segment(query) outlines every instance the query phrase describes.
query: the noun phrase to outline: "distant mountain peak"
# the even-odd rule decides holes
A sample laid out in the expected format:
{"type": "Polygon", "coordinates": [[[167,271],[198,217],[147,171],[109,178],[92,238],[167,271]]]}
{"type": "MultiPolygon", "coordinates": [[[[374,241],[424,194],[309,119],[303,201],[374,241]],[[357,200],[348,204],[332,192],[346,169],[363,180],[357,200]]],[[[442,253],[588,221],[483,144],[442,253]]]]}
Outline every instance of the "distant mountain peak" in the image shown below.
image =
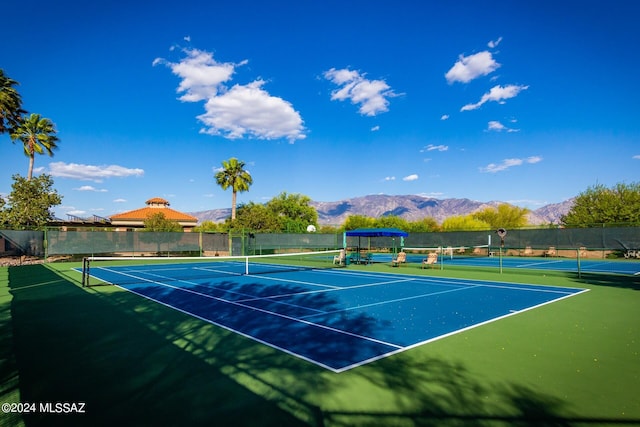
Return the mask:
{"type": "MultiPolygon", "coordinates": [[[[394,215],[410,221],[415,221],[428,217],[433,218],[440,223],[448,217],[460,215],[467,215],[491,207],[496,207],[507,202],[493,201],[484,202],[462,198],[439,199],[418,195],[389,195],[377,194],[350,198],[332,202],[317,202],[313,200],[310,204],[317,209],[320,224],[331,225],[341,225],[350,215],[360,215],[375,218],[394,215]]],[[[529,223],[533,225],[552,223],[558,223],[562,215],[567,214],[573,203],[573,199],[558,203],[550,204],[532,211],[529,215],[529,223]]],[[[226,218],[230,217],[231,209],[217,209],[190,213],[201,222],[207,220],[215,222],[223,222],[226,218]]]]}

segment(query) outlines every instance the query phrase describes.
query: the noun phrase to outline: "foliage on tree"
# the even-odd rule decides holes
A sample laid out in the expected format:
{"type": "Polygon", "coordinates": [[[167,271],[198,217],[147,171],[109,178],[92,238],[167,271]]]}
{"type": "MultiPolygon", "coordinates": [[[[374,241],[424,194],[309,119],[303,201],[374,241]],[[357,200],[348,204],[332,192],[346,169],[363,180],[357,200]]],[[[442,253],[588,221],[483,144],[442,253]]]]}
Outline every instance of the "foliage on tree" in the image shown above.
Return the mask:
{"type": "Polygon", "coordinates": [[[360,228],[370,228],[374,227],[374,219],[363,215],[349,215],[346,219],[344,223],[344,229],[348,231],[348,230],[352,230],[360,228]]]}
{"type": "Polygon", "coordinates": [[[23,143],[24,153],[29,159],[29,165],[27,178],[29,181],[32,177],[35,158],[35,154],[42,154],[46,151],[49,156],[53,156],[53,150],[57,148],[57,143],[59,139],[56,135],[57,132],[54,125],[50,119],[41,117],[39,114],[31,114],[30,116],[22,120],[17,127],[12,130],[10,136],[13,141],[19,140],[23,143]]]}
{"type": "Polygon", "coordinates": [[[238,230],[243,229],[254,231],[271,232],[281,231],[279,222],[277,217],[273,211],[263,204],[257,204],[253,202],[239,206],[235,221],[227,220],[226,227],[232,227],[238,230]]]}
{"type": "Polygon", "coordinates": [[[166,243],[167,249],[181,239],[182,229],[178,222],[168,219],[163,212],[157,212],[147,217],[144,221],[144,227],[141,231],[140,239],[142,242],[154,244],[156,245],[156,251],[159,255],[162,251],[162,245],[166,243]]]}
{"type": "Polygon", "coordinates": [[[406,220],[397,216],[390,215],[388,216],[383,216],[375,219],[373,223],[373,228],[396,228],[404,231],[408,231],[410,227],[409,226],[409,222],[406,220]]]}
{"type": "Polygon", "coordinates": [[[578,195],[568,213],[561,218],[562,224],[569,227],[594,227],[606,224],[640,224],[640,182],[628,184],[620,183],[611,188],[598,184],[591,187],[578,195]]]}
{"type": "Polygon", "coordinates": [[[440,228],[436,220],[432,218],[428,217],[422,219],[414,222],[409,221],[399,217],[391,215],[378,218],[373,218],[361,215],[349,215],[341,228],[343,230],[353,230],[359,228],[397,228],[404,231],[411,232],[423,232],[438,231],[440,228]]]}
{"type": "Polygon", "coordinates": [[[308,196],[300,194],[292,194],[283,192],[266,203],[266,208],[274,213],[278,221],[279,225],[281,231],[291,232],[295,233],[306,232],[308,226],[312,225],[317,227],[318,215],[316,209],[310,205],[311,200],[308,196]]]}
{"type": "Polygon", "coordinates": [[[456,231],[479,230],[488,230],[492,229],[491,225],[484,221],[477,219],[472,215],[459,215],[450,217],[444,220],[441,227],[443,231],[456,231]]]}
{"type": "Polygon", "coordinates": [[[323,234],[335,234],[344,231],[342,228],[334,226],[335,225],[329,225],[323,224],[325,225],[319,225],[319,228],[317,232],[323,234]]]}
{"type": "Polygon", "coordinates": [[[308,196],[300,194],[291,194],[283,192],[265,204],[257,204],[252,202],[239,206],[237,212],[237,216],[235,220],[228,219],[225,224],[227,228],[240,229],[265,232],[282,232],[299,233],[306,232],[308,225],[318,226],[317,222],[318,218],[317,212],[314,207],[310,205],[311,200],[308,196]]]}
{"type": "Polygon", "coordinates": [[[500,206],[487,208],[479,212],[472,214],[473,218],[483,222],[488,223],[491,229],[503,228],[508,229],[520,228],[527,225],[527,215],[531,211],[528,209],[510,205],[508,204],[500,204],[500,206]]]}
{"type": "Polygon", "coordinates": [[[168,219],[163,212],[157,212],[147,217],[144,221],[144,231],[157,232],[181,232],[182,228],[178,222],[173,220],[168,219]]]}
{"type": "Polygon", "coordinates": [[[4,74],[4,70],[0,69],[0,134],[7,132],[9,132],[19,124],[21,116],[24,112],[21,107],[22,103],[21,97],[19,93],[15,88],[19,83],[4,74]]]}
{"type": "Polygon", "coordinates": [[[440,230],[440,226],[434,218],[428,217],[423,218],[417,221],[410,222],[407,230],[403,230],[409,232],[434,232],[440,230]]]}
{"type": "Polygon", "coordinates": [[[210,220],[205,220],[193,229],[194,232],[227,232],[227,227],[223,224],[216,223],[210,220]]]}
{"type": "Polygon", "coordinates": [[[12,177],[13,181],[11,193],[7,196],[6,204],[4,200],[0,203],[0,224],[5,224],[14,229],[23,229],[43,227],[54,218],[50,209],[55,206],[60,205],[62,201],[62,197],[53,188],[53,181],[50,175],[43,174],[29,180],[17,174],[12,177]]]}
{"type": "Polygon", "coordinates": [[[245,163],[236,158],[232,158],[222,162],[222,169],[215,174],[216,183],[224,190],[231,188],[232,190],[232,210],[231,221],[235,220],[236,218],[237,193],[248,191],[250,186],[254,182],[249,172],[244,169],[245,163]]]}

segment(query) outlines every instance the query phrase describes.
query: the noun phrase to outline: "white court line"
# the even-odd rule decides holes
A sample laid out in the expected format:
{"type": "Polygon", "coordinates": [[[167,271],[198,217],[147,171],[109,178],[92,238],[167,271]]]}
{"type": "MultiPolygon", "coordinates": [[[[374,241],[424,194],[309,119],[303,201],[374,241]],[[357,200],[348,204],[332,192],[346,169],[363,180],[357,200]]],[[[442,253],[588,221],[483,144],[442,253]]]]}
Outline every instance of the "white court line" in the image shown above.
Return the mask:
{"type": "Polygon", "coordinates": [[[546,265],[555,264],[561,263],[561,264],[565,263],[566,260],[557,260],[555,261],[549,261],[533,262],[515,265],[515,268],[526,268],[532,266],[546,265]]]}
{"type": "MultiPolygon", "coordinates": [[[[287,282],[299,284],[304,284],[314,286],[316,286],[333,289],[343,289],[343,288],[330,285],[323,284],[314,282],[308,282],[299,280],[287,279],[272,277],[265,275],[253,275],[249,274],[244,276],[248,277],[252,277],[261,278],[267,280],[287,282]]],[[[318,292],[317,290],[313,292],[318,292]]]]}
{"type": "MultiPolygon", "coordinates": [[[[314,290],[302,292],[285,294],[280,294],[267,297],[255,297],[254,300],[265,299],[272,299],[300,295],[311,294],[325,292],[339,291],[348,290],[366,287],[371,287],[386,284],[415,281],[415,279],[408,278],[406,279],[402,279],[384,282],[376,283],[363,284],[349,287],[331,287],[331,289],[314,290]]],[[[265,279],[275,280],[279,280],[281,279],[271,278],[265,277],[265,279]]],[[[307,283],[305,282],[299,282],[294,280],[293,282],[298,283],[307,283]]],[[[251,301],[251,299],[246,300],[242,300],[242,302],[247,301],[251,301]]]]}
{"type": "MultiPolygon", "coordinates": [[[[382,305],[390,303],[393,303],[432,296],[442,294],[473,289],[474,287],[467,286],[465,287],[460,287],[456,289],[450,289],[442,291],[429,293],[407,297],[400,298],[362,305],[360,305],[339,310],[334,310],[322,314],[330,314],[342,312],[364,308],[378,305],[382,305]]],[[[302,317],[307,318],[314,316],[319,316],[317,315],[310,315],[302,317]]]]}
{"type": "MultiPolygon", "coordinates": [[[[175,281],[179,281],[181,279],[177,279],[173,277],[160,275],[153,272],[151,271],[158,271],[156,270],[152,270],[149,272],[144,272],[144,274],[146,274],[150,276],[153,276],[167,280],[175,281]]],[[[224,270],[223,270],[208,269],[204,271],[219,273],[230,276],[242,276],[242,274],[240,273],[224,271],[224,270]]],[[[131,275],[131,277],[139,277],[137,276],[131,275]]],[[[117,271],[113,271],[113,272],[118,273],[117,271]]],[[[169,270],[172,271],[176,271],[174,270],[169,270]]]]}
{"type": "Polygon", "coordinates": [[[55,283],[66,282],[66,280],[62,279],[58,280],[54,280],[46,282],[44,282],[36,284],[29,285],[17,288],[8,288],[9,291],[17,291],[21,290],[26,289],[43,286],[55,283]]]}

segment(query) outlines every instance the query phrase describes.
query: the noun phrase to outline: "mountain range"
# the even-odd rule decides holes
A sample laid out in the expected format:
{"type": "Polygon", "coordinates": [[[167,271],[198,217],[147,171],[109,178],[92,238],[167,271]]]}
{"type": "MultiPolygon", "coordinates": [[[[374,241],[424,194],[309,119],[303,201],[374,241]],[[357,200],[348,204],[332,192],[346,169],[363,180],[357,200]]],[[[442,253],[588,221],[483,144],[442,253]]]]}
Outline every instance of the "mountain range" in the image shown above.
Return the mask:
{"type": "MultiPolygon", "coordinates": [[[[400,217],[410,221],[416,221],[426,217],[434,218],[438,223],[451,216],[466,215],[482,210],[488,207],[494,207],[507,202],[494,201],[484,202],[461,198],[436,199],[417,195],[369,195],[332,202],[319,202],[313,201],[309,204],[317,209],[318,215],[318,222],[322,225],[341,225],[349,215],[359,215],[376,218],[391,215],[400,217]]],[[[546,205],[529,213],[528,218],[529,224],[534,225],[558,223],[562,215],[567,214],[573,203],[573,198],[560,203],[546,205]]],[[[230,217],[231,209],[217,209],[189,213],[202,222],[206,220],[216,222],[223,222],[226,218],[230,217]]]]}

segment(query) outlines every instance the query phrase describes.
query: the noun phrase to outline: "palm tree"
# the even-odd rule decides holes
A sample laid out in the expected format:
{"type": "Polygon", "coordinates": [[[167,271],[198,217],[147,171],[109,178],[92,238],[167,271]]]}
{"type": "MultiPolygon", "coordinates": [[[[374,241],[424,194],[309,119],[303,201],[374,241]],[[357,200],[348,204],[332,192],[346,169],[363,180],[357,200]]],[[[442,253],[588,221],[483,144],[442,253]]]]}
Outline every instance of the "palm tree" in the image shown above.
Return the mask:
{"type": "Polygon", "coordinates": [[[236,158],[232,158],[222,162],[222,169],[215,174],[216,183],[221,186],[224,191],[231,186],[232,192],[232,222],[236,217],[236,206],[237,192],[243,192],[248,190],[253,181],[249,172],[244,169],[245,163],[236,158]]]}
{"type": "Polygon", "coordinates": [[[14,141],[19,140],[23,142],[25,155],[29,158],[29,166],[27,180],[32,178],[35,154],[43,154],[46,149],[49,156],[53,156],[53,149],[57,148],[56,142],[60,140],[56,135],[56,131],[54,125],[49,119],[43,118],[38,114],[31,114],[30,116],[22,120],[18,126],[11,131],[11,139],[14,141]]]}
{"type": "Polygon", "coordinates": [[[21,115],[26,111],[21,109],[22,101],[19,92],[12,86],[16,86],[20,83],[4,75],[4,70],[0,69],[0,134],[7,132],[19,124],[21,115]]]}

